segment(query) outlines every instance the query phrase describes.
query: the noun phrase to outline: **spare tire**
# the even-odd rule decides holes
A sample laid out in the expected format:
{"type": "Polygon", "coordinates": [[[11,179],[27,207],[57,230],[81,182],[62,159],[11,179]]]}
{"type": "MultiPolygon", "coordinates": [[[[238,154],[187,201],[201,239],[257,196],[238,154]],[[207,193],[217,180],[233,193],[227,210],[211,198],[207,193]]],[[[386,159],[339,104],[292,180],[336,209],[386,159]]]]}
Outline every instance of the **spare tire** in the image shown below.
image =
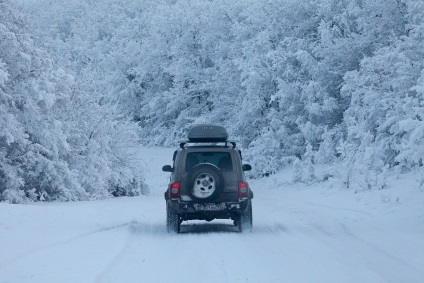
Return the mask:
{"type": "Polygon", "coordinates": [[[188,190],[193,197],[194,198],[199,201],[210,201],[215,199],[222,192],[224,183],[224,179],[222,173],[218,167],[212,164],[208,163],[201,163],[194,166],[189,172],[187,176],[188,186],[188,190]]]}

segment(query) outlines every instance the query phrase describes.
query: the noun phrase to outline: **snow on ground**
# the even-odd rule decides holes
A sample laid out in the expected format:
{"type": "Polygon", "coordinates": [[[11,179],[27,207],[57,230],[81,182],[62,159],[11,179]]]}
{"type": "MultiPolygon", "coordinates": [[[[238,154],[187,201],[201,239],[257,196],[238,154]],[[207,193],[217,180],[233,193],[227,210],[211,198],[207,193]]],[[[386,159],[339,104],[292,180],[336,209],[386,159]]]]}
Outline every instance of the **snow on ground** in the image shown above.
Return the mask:
{"type": "Polygon", "coordinates": [[[140,148],[139,153],[145,161],[146,182],[151,186],[151,196],[72,203],[46,203],[30,205],[20,205],[0,204],[0,282],[247,282],[424,282],[424,193],[418,189],[413,175],[405,175],[400,179],[391,181],[387,190],[354,193],[350,190],[342,190],[329,183],[323,183],[315,186],[291,185],[284,172],[266,179],[250,181],[255,193],[254,204],[254,232],[245,234],[239,234],[229,221],[198,222],[184,223],[181,235],[172,235],[165,233],[165,204],[163,196],[169,174],[161,171],[162,165],[170,164],[173,150],[160,148],[140,148]]]}

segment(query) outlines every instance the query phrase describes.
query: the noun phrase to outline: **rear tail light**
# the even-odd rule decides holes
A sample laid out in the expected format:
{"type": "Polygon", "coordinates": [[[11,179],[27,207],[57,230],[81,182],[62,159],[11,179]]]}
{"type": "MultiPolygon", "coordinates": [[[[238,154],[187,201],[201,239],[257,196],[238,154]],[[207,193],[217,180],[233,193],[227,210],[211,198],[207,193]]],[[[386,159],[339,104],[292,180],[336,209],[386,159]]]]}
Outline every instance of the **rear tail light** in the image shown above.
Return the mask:
{"type": "Polygon", "coordinates": [[[181,191],[180,190],[180,182],[175,182],[170,185],[170,191],[169,189],[170,194],[170,198],[179,198],[180,196],[181,191]]]}
{"type": "Polygon", "coordinates": [[[248,186],[246,182],[244,182],[240,181],[239,184],[238,188],[239,198],[247,198],[248,196],[248,186]]]}

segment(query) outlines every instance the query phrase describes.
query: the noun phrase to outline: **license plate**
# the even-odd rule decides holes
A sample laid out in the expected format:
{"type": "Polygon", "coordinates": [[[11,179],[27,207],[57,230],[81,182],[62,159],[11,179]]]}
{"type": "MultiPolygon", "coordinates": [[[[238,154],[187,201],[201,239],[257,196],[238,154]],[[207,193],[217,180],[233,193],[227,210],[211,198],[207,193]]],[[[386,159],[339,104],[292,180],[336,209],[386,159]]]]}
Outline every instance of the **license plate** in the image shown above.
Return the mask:
{"type": "Polygon", "coordinates": [[[195,204],[194,206],[196,210],[203,211],[217,211],[224,210],[225,208],[225,204],[223,203],[219,204],[195,204]]]}

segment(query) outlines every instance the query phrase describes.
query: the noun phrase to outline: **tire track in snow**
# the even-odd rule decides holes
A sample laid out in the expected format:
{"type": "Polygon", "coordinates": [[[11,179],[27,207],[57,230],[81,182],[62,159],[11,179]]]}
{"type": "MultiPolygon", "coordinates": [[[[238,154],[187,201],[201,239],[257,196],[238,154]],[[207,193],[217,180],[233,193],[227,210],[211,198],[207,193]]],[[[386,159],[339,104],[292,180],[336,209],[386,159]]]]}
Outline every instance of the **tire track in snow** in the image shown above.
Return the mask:
{"type": "Polygon", "coordinates": [[[53,249],[61,246],[66,245],[84,238],[92,236],[96,234],[118,229],[129,226],[131,222],[127,223],[108,226],[109,227],[104,227],[85,233],[72,237],[72,238],[45,245],[28,250],[11,258],[4,262],[0,263],[0,271],[11,265],[12,265],[21,260],[27,257],[29,257],[49,249],[53,249]]]}
{"type": "Polygon", "coordinates": [[[125,244],[123,245],[119,251],[109,262],[103,270],[98,274],[96,279],[95,282],[98,283],[105,282],[109,281],[107,279],[108,275],[112,269],[116,266],[118,262],[122,261],[122,259],[131,249],[129,248],[133,245],[134,239],[131,234],[133,228],[131,228],[134,224],[134,222],[130,222],[132,223],[128,226],[129,228],[129,232],[126,241],[125,239],[125,244]]]}

